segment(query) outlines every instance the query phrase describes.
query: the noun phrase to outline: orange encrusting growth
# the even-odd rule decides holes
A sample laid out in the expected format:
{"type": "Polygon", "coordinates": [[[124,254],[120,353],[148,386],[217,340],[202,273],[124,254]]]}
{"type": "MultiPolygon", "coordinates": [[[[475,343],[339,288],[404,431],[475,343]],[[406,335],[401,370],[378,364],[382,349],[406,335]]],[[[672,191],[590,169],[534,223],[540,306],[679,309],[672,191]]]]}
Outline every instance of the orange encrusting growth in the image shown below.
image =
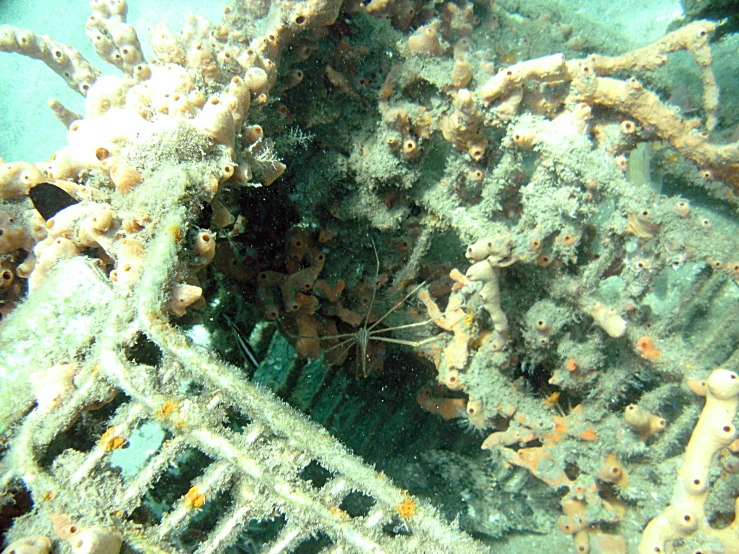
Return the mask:
{"type": "MultiPolygon", "coordinates": [[[[522,448],[517,451],[506,448],[501,449],[508,464],[526,468],[535,476],[554,488],[565,486],[570,487],[574,483],[567,476],[562,468],[553,463],[551,451],[555,445],[561,442],[567,436],[573,436],[585,441],[592,441],[597,440],[597,435],[589,424],[580,420],[582,413],[582,406],[578,404],[566,417],[552,416],[555,424],[551,430],[539,435],[542,446],[522,448]],[[546,464],[539,464],[543,460],[547,460],[546,464]]],[[[517,420],[521,425],[535,429],[537,425],[530,422],[523,416],[517,416],[517,420]]]]}
{"type": "Polygon", "coordinates": [[[551,408],[557,405],[560,394],[559,392],[554,392],[548,397],[544,400],[544,406],[547,408],[551,408]]]}
{"type": "Polygon", "coordinates": [[[649,336],[645,336],[638,339],[637,343],[637,347],[640,353],[643,358],[655,361],[661,357],[661,353],[659,349],[655,346],[652,340],[649,336]]]}
{"type": "Polygon", "coordinates": [[[206,495],[200,491],[199,487],[195,485],[187,492],[184,499],[184,503],[187,507],[194,508],[201,508],[205,504],[206,500],[206,495]]]}
{"type": "Polygon", "coordinates": [[[168,401],[157,411],[159,416],[165,417],[173,413],[177,410],[178,406],[176,402],[172,401],[168,401]]]}
{"type": "Polygon", "coordinates": [[[414,515],[416,511],[416,507],[414,499],[406,492],[408,491],[403,491],[404,499],[395,507],[395,511],[404,519],[409,519],[414,515]]]}
{"type": "Polygon", "coordinates": [[[120,448],[127,442],[123,437],[115,436],[116,431],[116,427],[109,427],[106,431],[100,438],[99,443],[104,446],[106,450],[111,451],[120,448]]]}

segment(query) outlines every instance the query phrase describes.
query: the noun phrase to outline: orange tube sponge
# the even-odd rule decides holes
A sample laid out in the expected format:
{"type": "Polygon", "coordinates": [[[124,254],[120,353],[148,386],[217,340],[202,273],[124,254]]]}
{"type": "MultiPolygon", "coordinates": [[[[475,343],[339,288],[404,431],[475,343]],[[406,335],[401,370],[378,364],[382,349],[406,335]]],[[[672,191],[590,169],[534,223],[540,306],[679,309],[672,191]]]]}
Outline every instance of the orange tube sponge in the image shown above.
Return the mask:
{"type": "Polygon", "coordinates": [[[542,82],[562,79],[565,69],[565,60],[563,54],[555,54],[518,63],[503,69],[485,83],[481,89],[481,96],[486,105],[500,98],[514,86],[521,84],[526,81],[532,79],[542,82]]]}
{"type": "Polygon", "coordinates": [[[451,75],[452,87],[459,89],[466,87],[470,82],[472,78],[472,67],[466,59],[462,57],[458,57],[455,61],[455,64],[452,70],[451,75]]]}
{"type": "Polygon", "coordinates": [[[241,105],[242,114],[244,119],[247,117],[251,99],[251,92],[245,81],[240,77],[236,76],[231,79],[228,89],[229,94],[237,98],[241,105]]]}
{"type": "Polygon", "coordinates": [[[443,53],[444,49],[441,43],[438,31],[440,22],[436,20],[431,23],[418,29],[408,40],[408,47],[412,54],[423,56],[439,56],[443,53]]]}
{"type": "Polygon", "coordinates": [[[215,248],[216,244],[214,235],[208,231],[200,231],[195,239],[194,248],[196,253],[202,261],[198,266],[204,266],[210,263],[215,255],[215,248]]]}
{"type": "Polygon", "coordinates": [[[451,279],[455,282],[452,286],[452,290],[458,290],[464,286],[466,282],[466,278],[464,274],[460,271],[454,267],[451,271],[449,275],[451,279]]]}
{"type": "Polygon", "coordinates": [[[316,320],[313,316],[307,315],[301,315],[296,318],[298,329],[298,338],[295,345],[296,352],[299,357],[307,357],[313,359],[318,359],[321,353],[320,342],[318,338],[318,325],[316,320]]]}
{"type": "Polygon", "coordinates": [[[580,554],[587,554],[590,550],[590,543],[588,530],[589,526],[585,518],[585,513],[587,506],[585,502],[580,500],[567,500],[562,502],[562,507],[564,515],[559,518],[558,522],[558,526],[562,532],[572,535],[575,543],[576,551],[580,554]]]}
{"type": "Polygon", "coordinates": [[[5,255],[21,248],[29,247],[34,243],[30,243],[29,238],[25,230],[20,226],[12,222],[14,218],[4,213],[0,213],[0,255],[5,255]]]}
{"type": "Polygon", "coordinates": [[[512,139],[515,144],[520,148],[526,150],[532,150],[536,143],[536,133],[534,129],[523,127],[518,127],[513,130],[512,139]]]}
{"type": "Polygon", "coordinates": [[[299,308],[299,304],[296,300],[296,294],[299,292],[307,292],[311,290],[322,268],[322,264],[318,264],[302,269],[287,277],[281,287],[285,309],[288,311],[295,311],[299,308]]]}
{"type": "Polygon", "coordinates": [[[500,445],[507,446],[513,445],[519,443],[526,442],[520,428],[509,428],[508,430],[504,431],[495,432],[488,436],[483,442],[480,449],[486,449],[491,450],[496,446],[500,445]]]}
{"type": "Polygon", "coordinates": [[[319,279],[313,285],[313,293],[325,299],[332,303],[338,301],[340,295],[343,291],[345,287],[345,282],[340,279],[337,282],[335,287],[333,287],[324,279],[319,279]]]}
{"type": "Polygon", "coordinates": [[[439,415],[446,420],[464,417],[466,414],[466,408],[467,400],[459,398],[438,398],[434,397],[431,388],[425,387],[417,394],[417,400],[420,406],[425,410],[435,414],[439,415]]]}
{"type": "Polygon", "coordinates": [[[291,261],[298,262],[302,261],[304,257],[308,252],[312,245],[309,235],[304,229],[298,228],[290,230],[289,242],[287,248],[287,253],[288,257],[291,261]]]}
{"type": "Polygon", "coordinates": [[[261,286],[257,285],[257,297],[258,303],[266,319],[273,321],[279,317],[280,313],[279,293],[275,288],[267,286],[261,286]]]}
{"type": "Polygon", "coordinates": [[[257,66],[247,69],[244,80],[246,85],[251,92],[256,96],[263,92],[267,91],[269,87],[269,75],[265,70],[257,66]]]}
{"type": "Polygon", "coordinates": [[[420,155],[421,151],[418,146],[417,141],[412,137],[407,137],[403,142],[402,147],[402,151],[404,158],[409,160],[417,158],[420,155]]]}
{"type": "Polygon", "coordinates": [[[618,484],[621,486],[627,486],[627,475],[621,464],[620,460],[613,453],[609,453],[602,468],[600,470],[598,474],[598,479],[604,482],[618,484]]]}
{"type": "Polygon", "coordinates": [[[484,408],[481,402],[477,399],[470,398],[467,403],[466,408],[466,412],[469,424],[476,429],[483,430],[486,425],[486,421],[484,408]]]}

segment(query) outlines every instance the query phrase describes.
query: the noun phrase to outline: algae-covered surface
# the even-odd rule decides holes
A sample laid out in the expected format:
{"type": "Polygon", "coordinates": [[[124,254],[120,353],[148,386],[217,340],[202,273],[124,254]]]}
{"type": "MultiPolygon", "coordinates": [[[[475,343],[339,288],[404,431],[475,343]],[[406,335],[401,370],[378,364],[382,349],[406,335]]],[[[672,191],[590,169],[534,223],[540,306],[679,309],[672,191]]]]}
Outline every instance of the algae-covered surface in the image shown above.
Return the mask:
{"type": "Polygon", "coordinates": [[[732,1],[683,6],[675,1],[613,3],[493,0],[420,3],[416,0],[308,1],[132,4],[122,18],[119,1],[69,2],[61,7],[13,0],[0,5],[0,68],[0,409],[3,487],[0,521],[8,543],[35,535],[47,536],[53,552],[77,551],[66,523],[113,529],[124,551],[223,552],[454,551],[428,529],[438,516],[459,546],[499,553],[551,552],[736,552],[735,507],[739,483],[733,423],[738,392],[722,384],[739,370],[739,66],[732,1]],[[56,67],[53,49],[64,42],[103,70],[86,84],[56,67]],[[42,218],[40,184],[66,190],[75,205],[42,218]],[[336,465],[329,467],[318,425],[360,459],[336,446],[336,465]],[[253,400],[272,393],[312,422],[289,427],[297,413],[253,400]],[[100,61],[89,41],[97,32],[116,44],[100,61]],[[128,47],[140,57],[130,66],[114,57],[128,47]],[[38,52],[23,47],[24,28],[37,36],[38,52]],[[371,466],[378,481],[363,488],[358,477],[371,466]],[[92,506],[74,504],[104,482],[92,506]],[[140,488],[140,500],[121,501],[125,487],[140,488]],[[254,395],[246,408],[235,399],[246,391],[254,395]],[[306,516],[309,497],[324,508],[306,516]],[[39,469],[19,469],[30,455],[39,469]],[[48,108],[50,97],[67,110],[48,108]]]}

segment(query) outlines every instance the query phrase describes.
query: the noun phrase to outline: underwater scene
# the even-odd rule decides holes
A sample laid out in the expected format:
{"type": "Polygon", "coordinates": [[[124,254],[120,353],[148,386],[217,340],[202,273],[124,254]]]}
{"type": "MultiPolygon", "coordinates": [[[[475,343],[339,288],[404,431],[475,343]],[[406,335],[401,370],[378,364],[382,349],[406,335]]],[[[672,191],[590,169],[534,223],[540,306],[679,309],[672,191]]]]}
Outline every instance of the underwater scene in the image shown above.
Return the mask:
{"type": "Polygon", "coordinates": [[[4,554],[382,554],[628,554],[739,554],[739,73],[738,0],[219,0],[66,0],[0,0],[0,551],[4,554]]]}

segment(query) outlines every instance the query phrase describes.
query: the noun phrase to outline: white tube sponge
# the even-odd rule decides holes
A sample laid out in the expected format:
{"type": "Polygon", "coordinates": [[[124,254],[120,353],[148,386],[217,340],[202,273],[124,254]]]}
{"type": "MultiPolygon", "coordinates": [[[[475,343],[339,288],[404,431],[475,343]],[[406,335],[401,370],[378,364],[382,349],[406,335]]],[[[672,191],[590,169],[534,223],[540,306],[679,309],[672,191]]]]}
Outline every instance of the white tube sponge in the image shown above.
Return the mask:
{"type": "Polygon", "coordinates": [[[95,526],[94,527],[86,528],[74,533],[67,539],[71,547],[73,554],[119,554],[122,544],[122,537],[117,531],[107,528],[95,526]]]}
{"type": "Polygon", "coordinates": [[[54,238],[62,237],[72,240],[77,247],[93,247],[98,246],[104,249],[111,255],[110,245],[114,238],[117,221],[116,213],[109,204],[81,202],[63,209],[47,221],[46,228],[49,237],[54,238]]]}
{"type": "Polygon", "coordinates": [[[508,323],[507,318],[500,305],[500,295],[499,282],[500,268],[492,265],[487,258],[474,264],[467,270],[466,275],[467,279],[471,281],[479,281],[483,283],[482,287],[479,292],[480,297],[486,310],[490,315],[494,328],[498,335],[495,339],[494,346],[494,350],[501,350],[506,342],[508,335],[508,323]]]}
{"type": "Polygon", "coordinates": [[[492,342],[493,350],[500,351],[504,347],[508,337],[508,323],[507,318],[500,305],[500,294],[499,281],[500,269],[511,265],[516,261],[511,256],[510,242],[505,234],[481,239],[468,246],[465,256],[469,259],[476,262],[467,271],[466,276],[469,281],[479,281],[483,283],[479,293],[485,309],[490,315],[496,334],[492,342]]]}
{"type": "Polygon", "coordinates": [[[86,171],[101,170],[103,166],[100,161],[95,155],[95,148],[83,148],[76,144],[66,146],[53,153],[47,167],[47,172],[50,178],[54,180],[72,180],[77,178],[81,173],[86,171]]]}
{"type": "Polygon", "coordinates": [[[466,273],[466,278],[472,281],[480,281],[485,282],[495,278],[494,269],[485,258],[469,267],[466,273]]]}
{"type": "Polygon", "coordinates": [[[143,269],[145,250],[142,243],[132,238],[124,238],[121,242],[117,257],[116,269],[111,274],[111,280],[124,287],[130,286],[137,281],[143,269]]]}
{"type": "Polygon", "coordinates": [[[246,86],[255,96],[269,89],[269,74],[262,68],[257,66],[253,66],[246,71],[244,81],[246,86]]]}
{"type": "Polygon", "coordinates": [[[20,200],[28,196],[28,191],[37,184],[47,181],[44,176],[32,163],[20,161],[4,164],[0,163],[0,198],[7,200],[20,200]]]}
{"type": "Polygon", "coordinates": [[[42,536],[23,538],[15,541],[6,547],[2,552],[2,554],[48,554],[51,550],[52,542],[48,537],[42,536]]]}
{"type": "Polygon", "coordinates": [[[62,237],[54,239],[50,237],[34,247],[34,253],[37,257],[36,265],[28,280],[29,291],[32,291],[39,287],[43,281],[57,262],[62,259],[66,259],[79,255],[79,250],[72,240],[62,237]]]}
{"type": "Polygon", "coordinates": [[[201,298],[202,294],[202,289],[199,287],[186,284],[178,285],[172,287],[171,298],[168,304],[169,310],[176,316],[183,316],[187,308],[201,298]]]}
{"type": "Polygon", "coordinates": [[[618,338],[624,335],[627,327],[627,322],[621,316],[615,308],[607,306],[600,302],[595,302],[590,309],[590,313],[596,323],[612,338],[618,338]]]}
{"type": "Polygon", "coordinates": [[[119,226],[119,220],[116,213],[111,206],[104,204],[97,204],[95,210],[87,217],[79,223],[75,238],[77,243],[82,246],[93,247],[97,246],[105,250],[108,255],[112,255],[112,244],[116,236],[116,231],[119,226]]]}
{"type": "Polygon", "coordinates": [[[241,104],[242,112],[244,120],[246,119],[249,110],[251,98],[251,91],[242,77],[234,76],[229,84],[228,91],[229,93],[238,99],[241,104]]]}
{"type": "Polygon", "coordinates": [[[39,36],[28,30],[16,28],[9,25],[0,25],[0,52],[15,52],[34,59],[39,59],[64,79],[69,87],[85,95],[91,86],[99,75],[99,71],[93,66],[75,49],[67,45],[55,42],[47,36],[39,36]]]}
{"type": "Polygon", "coordinates": [[[92,43],[98,55],[124,72],[131,74],[134,67],[144,61],[143,53],[135,30],[132,25],[126,23],[126,18],[128,6],[125,0],[93,0],[91,4],[92,14],[85,25],[88,38],[92,43]]]}
{"type": "MultiPolygon", "coordinates": [[[[739,402],[739,377],[736,373],[722,369],[715,369],[709,378],[705,405],[686,449],[683,461],[673,493],[672,502],[663,513],[650,521],[644,531],[638,550],[639,554],[652,554],[656,552],[665,552],[667,542],[686,538],[699,529],[711,530],[706,520],[704,508],[709,489],[709,472],[712,459],[720,449],[729,445],[735,439],[736,431],[733,422],[739,402]]],[[[735,545],[736,539],[730,544],[735,545]]]]}
{"type": "Polygon", "coordinates": [[[502,260],[510,257],[510,247],[508,238],[503,235],[498,235],[488,238],[483,238],[468,246],[465,255],[469,260],[476,261],[480,261],[489,257],[492,257],[497,260],[502,260]]]}
{"type": "Polygon", "coordinates": [[[121,108],[125,107],[126,94],[130,85],[118,76],[109,75],[107,76],[101,76],[90,89],[88,92],[85,104],[85,113],[88,118],[96,117],[100,117],[114,107],[121,108]]]}
{"type": "Polygon", "coordinates": [[[59,121],[67,128],[76,120],[82,119],[81,115],[66,108],[58,99],[50,98],[47,102],[49,107],[59,121]]]}
{"type": "Polygon", "coordinates": [[[46,414],[61,406],[64,400],[75,390],[74,379],[80,368],[78,364],[58,364],[48,368],[30,373],[29,380],[33,388],[36,399],[37,409],[40,413],[46,414]]]}
{"type": "Polygon", "coordinates": [[[148,28],[151,46],[158,58],[160,62],[176,64],[182,66],[186,66],[187,58],[186,50],[184,45],[166,24],[160,24],[148,28]]]}
{"type": "Polygon", "coordinates": [[[226,103],[221,101],[220,97],[212,97],[207,101],[202,110],[193,120],[194,125],[206,133],[217,144],[225,145],[232,152],[234,148],[235,134],[235,123],[231,112],[226,103]]]}

